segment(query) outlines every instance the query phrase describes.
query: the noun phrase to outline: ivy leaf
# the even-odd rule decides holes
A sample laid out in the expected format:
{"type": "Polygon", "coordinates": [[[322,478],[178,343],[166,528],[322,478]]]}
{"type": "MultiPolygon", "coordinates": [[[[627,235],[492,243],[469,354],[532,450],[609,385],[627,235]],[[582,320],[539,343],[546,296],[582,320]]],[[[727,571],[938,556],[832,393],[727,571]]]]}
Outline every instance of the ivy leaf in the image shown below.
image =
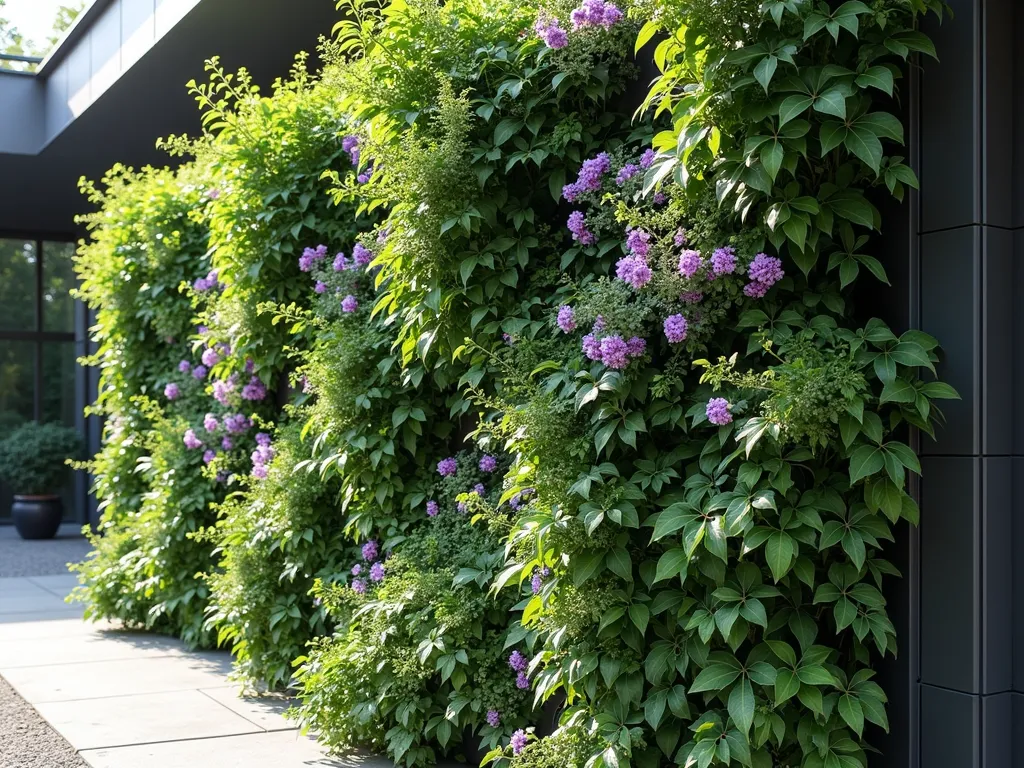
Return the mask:
{"type": "Polygon", "coordinates": [[[769,85],[776,71],[778,63],[778,58],[774,55],[768,55],[759,62],[754,69],[754,77],[761,85],[767,95],[769,85]]]}
{"type": "Polygon", "coordinates": [[[885,66],[877,65],[871,67],[856,78],[855,82],[859,87],[864,88],[872,87],[881,90],[891,97],[893,92],[894,82],[893,73],[885,66]]]}
{"type": "Polygon", "coordinates": [[[852,153],[864,162],[877,174],[879,173],[883,151],[882,146],[878,138],[870,128],[859,125],[855,125],[848,130],[844,144],[852,153]]]}
{"type": "Polygon", "coordinates": [[[807,111],[814,102],[814,98],[809,96],[801,95],[792,95],[783,100],[779,108],[780,128],[791,120],[795,119],[807,111]]]}
{"type": "Polygon", "coordinates": [[[523,128],[525,124],[522,119],[509,117],[499,122],[494,131],[493,140],[494,145],[500,147],[523,128]]]}
{"type": "Polygon", "coordinates": [[[845,95],[838,89],[832,88],[818,96],[814,101],[814,110],[826,114],[833,115],[842,119],[846,119],[845,95]]]}
{"type": "Polygon", "coordinates": [[[777,531],[770,536],[766,545],[765,554],[775,582],[778,583],[790,569],[794,555],[794,542],[790,535],[781,531],[777,531]]]}
{"type": "Polygon", "coordinates": [[[685,549],[677,547],[670,550],[662,555],[658,562],[655,578],[655,582],[661,581],[679,575],[685,579],[689,558],[685,549]]]}
{"type": "Polygon", "coordinates": [[[795,673],[787,669],[783,669],[778,671],[775,682],[775,700],[776,706],[780,705],[794,696],[800,691],[801,684],[795,673]]]}
{"type": "Polygon", "coordinates": [[[897,379],[884,385],[879,400],[880,404],[892,402],[903,403],[911,403],[915,401],[917,394],[913,387],[906,381],[902,379],[897,379]]]}
{"type": "Polygon", "coordinates": [[[695,679],[688,692],[692,694],[707,691],[719,691],[725,688],[737,679],[740,675],[740,669],[735,666],[722,662],[713,662],[701,671],[695,679]]]}
{"type": "Polygon", "coordinates": [[[851,486],[863,478],[881,471],[884,466],[884,457],[881,450],[873,446],[864,445],[857,448],[850,457],[850,480],[851,486]]]}

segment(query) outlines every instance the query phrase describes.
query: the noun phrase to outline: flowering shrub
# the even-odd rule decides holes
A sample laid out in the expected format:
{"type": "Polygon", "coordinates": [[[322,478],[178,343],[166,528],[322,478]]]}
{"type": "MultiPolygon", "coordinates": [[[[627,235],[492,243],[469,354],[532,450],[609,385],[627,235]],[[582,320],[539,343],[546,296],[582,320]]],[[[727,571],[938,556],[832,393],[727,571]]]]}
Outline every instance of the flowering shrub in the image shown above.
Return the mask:
{"type": "MultiPolygon", "coordinates": [[[[216,133],[198,142],[170,141],[197,161],[162,182],[182,185],[185,220],[208,224],[214,261],[191,258],[172,314],[193,349],[115,387],[141,413],[137,421],[113,421],[98,488],[111,495],[110,530],[96,562],[123,557],[88,593],[96,609],[132,620],[155,615],[234,644],[238,677],[253,686],[299,687],[298,720],[331,747],[369,743],[410,767],[485,748],[496,767],[720,765],[866,768],[872,727],[888,728],[885,694],[872,678],[875,661],[897,648],[881,587],[897,571],[883,556],[898,521],[918,521],[907,478],[921,469],[905,433],[942,422],[935,401],[957,395],[934,377],[937,340],[859,317],[851,286],[861,276],[885,280],[885,267],[869,250],[881,216],[871,201],[885,188],[898,198],[917,181],[896,152],[903,127],[883,108],[910,53],[932,53],[915,20],[940,3],[733,2],[557,0],[536,8],[508,2],[343,0],[337,40],[325,45],[326,70],[314,80],[300,70],[268,99],[211,65],[214,83],[194,89],[216,133]],[[214,546],[220,560],[198,583],[212,590],[206,624],[198,629],[194,609],[133,585],[137,574],[186,576],[179,563],[214,546]],[[149,425],[168,435],[147,465],[155,478],[178,461],[190,480],[162,492],[116,486],[121,444],[144,456],[149,425]],[[242,489],[221,502],[216,526],[182,538],[164,511],[182,487],[195,517],[223,496],[218,476],[242,489]],[[639,120],[629,120],[638,71],[627,57],[656,36],[659,69],[639,120]],[[188,543],[151,560],[122,534],[138,525],[188,543]],[[552,733],[543,707],[560,712],[552,733]]],[[[123,228],[96,220],[101,240],[123,228]]],[[[136,322],[111,313],[110,329],[136,322]]],[[[114,257],[96,275],[114,276],[114,257]]]]}

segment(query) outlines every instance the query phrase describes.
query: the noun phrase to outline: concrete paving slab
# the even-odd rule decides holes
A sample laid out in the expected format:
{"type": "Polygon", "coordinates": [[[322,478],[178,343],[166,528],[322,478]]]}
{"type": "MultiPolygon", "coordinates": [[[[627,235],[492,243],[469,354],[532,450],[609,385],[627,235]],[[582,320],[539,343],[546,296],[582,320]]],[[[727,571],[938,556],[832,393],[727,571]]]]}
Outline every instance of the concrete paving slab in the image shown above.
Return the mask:
{"type": "Polygon", "coordinates": [[[0,597],[6,598],[11,597],[31,595],[43,596],[49,593],[49,590],[42,586],[31,581],[30,579],[21,577],[10,577],[8,578],[0,578],[0,597]]]}
{"type": "Polygon", "coordinates": [[[0,616],[15,613],[55,612],[71,607],[62,598],[46,590],[40,590],[39,594],[20,594],[8,595],[0,594],[0,616]]]}
{"type": "Polygon", "coordinates": [[[70,606],[66,606],[62,609],[58,610],[23,612],[18,612],[6,614],[0,613],[0,625],[9,624],[42,623],[57,620],[67,620],[72,619],[81,624],[83,609],[70,606]]]}
{"type": "Polygon", "coordinates": [[[49,637],[17,637],[9,639],[0,628],[0,675],[6,670],[27,667],[89,662],[150,658],[166,656],[185,657],[188,653],[181,641],[173,638],[136,632],[109,630],[77,633],[74,642],[69,641],[69,635],[59,634],[49,637]]]}
{"type": "Polygon", "coordinates": [[[189,768],[394,768],[391,761],[360,753],[336,759],[327,758],[312,740],[293,731],[280,732],[114,748],[82,751],[80,755],[94,768],[189,768]]]}
{"type": "Polygon", "coordinates": [[[288,697],[276,695],[254,696],[239,696],[238,686],[225,686],[211,689],[202,689],[201,692],[224,707],[267,731],[292,730],[298,727],[296,723],[284,717],[284,714],[296,700],[288,697]]]}
{"type": "Polygon", "coordinates": [[[78,585],[78,579],[76,575],[71,573],[61,574],[27,577],[30,582],[58,595],[59,597],[64,598],[78,585]]]}
{"type": "Polygon", "coordinates": [[[13,616],[8,616],[5,624],[4,617],[0,617],[0,640],[24,640],[67,637],[85,635],[108,629],[120,629],[119,625],[107,621],[95,622],[82,621],[80,608],[69,606],[68,610],[53,613],[61,615],[49,620],[41,619],[39,614],[30,614],[32,618],[18,621],[13,616]]]}
{"type": "Polygon", "coordinates": [[[169,656],[159,658],[135,659],[27,667],[5,670],[4,676],[24,698],[34,705],[45,702],[61,701],[217,687],[223,685],[230,670],[230,656],[226,653],[196,653],[180,658],[169,656]]]}
{"type": "Polygon", "coordinates": [[[122,696],[92,699],[87,702],[77,701],[42,703],[34,705],[38,711],[75,749],[82,750],[192,739],[262,733],[264,729],[230,710],[196,690],[122,696]]]}

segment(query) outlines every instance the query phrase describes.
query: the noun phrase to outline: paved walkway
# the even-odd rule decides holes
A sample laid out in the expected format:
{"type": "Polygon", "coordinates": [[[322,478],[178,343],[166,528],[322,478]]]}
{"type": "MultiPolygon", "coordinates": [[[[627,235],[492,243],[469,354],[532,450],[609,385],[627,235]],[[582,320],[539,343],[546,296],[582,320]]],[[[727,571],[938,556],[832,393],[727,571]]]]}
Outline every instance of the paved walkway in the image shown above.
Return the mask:
{"type": "MultiPolygon", "coordinates": [[[[339,760],[327,759],[316,743],[298,733],[293,723],[281,715],[289,704],[283,699],[240,698],[226,679],[231,660],[226,652],[189,652],[175,639],[118,630],[109,625],[84,624],[80,607],[67,605],[62,599],[76,583],[72,574],[0,579],[0,675],[94,768],[297,768],[309,766],[338,766],[344,768],[384,768],[392,762],[359,753],[339,760]]],[[[37,765],[29,755],[22,762],[4,763],[4,768],[37,765]]]]}

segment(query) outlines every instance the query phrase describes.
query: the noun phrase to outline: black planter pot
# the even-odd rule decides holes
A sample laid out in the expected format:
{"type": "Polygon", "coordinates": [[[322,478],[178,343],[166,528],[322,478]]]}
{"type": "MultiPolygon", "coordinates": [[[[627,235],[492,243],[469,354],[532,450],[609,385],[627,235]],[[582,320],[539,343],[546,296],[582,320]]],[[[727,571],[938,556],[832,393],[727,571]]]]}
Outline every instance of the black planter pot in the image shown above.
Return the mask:
{"type": "Polygon", "coordinates": [[[19,534],[23,539],[30,540],[49,539],[54,537],[58,530],[63,517],[63,506],[61,498],[55,495],[39,496],[25,496],[15,495],[11,511],[14,524],[19,534]]]}

